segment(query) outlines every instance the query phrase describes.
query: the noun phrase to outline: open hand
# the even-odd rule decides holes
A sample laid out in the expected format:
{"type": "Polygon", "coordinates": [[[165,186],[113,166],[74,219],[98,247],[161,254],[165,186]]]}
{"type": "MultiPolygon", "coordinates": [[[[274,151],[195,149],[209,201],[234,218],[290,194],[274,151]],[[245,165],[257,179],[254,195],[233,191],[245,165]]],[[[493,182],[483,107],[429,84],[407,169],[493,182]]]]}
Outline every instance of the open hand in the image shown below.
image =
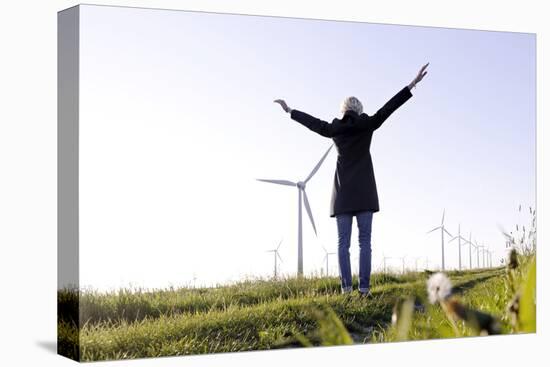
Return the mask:
{"type": "Polygon", "coordinates": [[[410,89],[416,86],[416,84],[422,80],[427,73],[426,68],[428,67],[429,63],[427,63],[421,68],[417,75],[410,84],[409,87],[410,89]]]}
{"type": "Polygon", "coordinates": [[[276,99],[275,101],[274,99],[274,103],[276,103],[280,104],[284,111],[288,113],[291,109],[288,106],[284,100],[280,99],[276,99]]]}

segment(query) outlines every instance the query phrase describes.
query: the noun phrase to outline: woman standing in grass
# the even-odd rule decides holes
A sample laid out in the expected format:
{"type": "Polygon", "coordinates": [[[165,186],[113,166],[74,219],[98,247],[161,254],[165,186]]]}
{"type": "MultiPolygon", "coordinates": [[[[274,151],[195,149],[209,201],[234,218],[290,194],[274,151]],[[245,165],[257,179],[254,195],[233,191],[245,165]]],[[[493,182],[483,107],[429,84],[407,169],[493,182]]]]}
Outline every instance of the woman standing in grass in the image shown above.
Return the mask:
{"type": "Polygon", "coordinates": [[[379,128],[388,117],[412,96],[411,90],[420,82],[427,73],[427,63],[420,70],[410,84],[402,89],[371,117],[364,113],[362,103],[355,97],[349,97],[344,100],[341,107],[342,119],[335,118],[331,123],[321,120],[301,111],[289,108],[284,100],[278,99],[273,102],[280,104],[284,111],[291,114],[291,118],[324,137],[332,138],[336,146],[338,154],[331,201],[330,217],[336,217],[338,233],[338,256],[342,293],[348,293],[352,291],[352,278],[349,252],[353,217],[356,217],[359,234],[359,293],[370,297],[371,252],[371,233],[373,213],[379,211],[379,205],[376,185],[370,150],[371,139],[374,131],[379,128]]]}

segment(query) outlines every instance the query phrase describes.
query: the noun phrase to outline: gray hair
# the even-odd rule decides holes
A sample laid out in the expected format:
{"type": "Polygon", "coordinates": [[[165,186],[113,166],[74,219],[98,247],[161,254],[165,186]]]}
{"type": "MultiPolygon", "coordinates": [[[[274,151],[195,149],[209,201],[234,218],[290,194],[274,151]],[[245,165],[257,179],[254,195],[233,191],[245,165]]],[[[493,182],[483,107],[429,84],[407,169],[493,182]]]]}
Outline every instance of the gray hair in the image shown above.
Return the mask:
{"type": "Polygon", "coordinates": [[[361,102],[356,97],[352,96],[345,98],[341,105],[341,112],[344,113],[349,110],[355,111],[358,115],[359,114],[363,113],[363,106],[361,102]]]}

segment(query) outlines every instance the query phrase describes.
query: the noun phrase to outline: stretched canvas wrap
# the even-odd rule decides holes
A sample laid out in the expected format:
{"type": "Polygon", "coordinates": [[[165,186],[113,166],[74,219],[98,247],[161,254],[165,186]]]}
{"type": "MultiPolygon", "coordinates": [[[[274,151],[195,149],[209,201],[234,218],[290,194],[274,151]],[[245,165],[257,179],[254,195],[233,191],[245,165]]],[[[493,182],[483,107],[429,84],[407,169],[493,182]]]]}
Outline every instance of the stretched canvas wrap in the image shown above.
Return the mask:
{"type": "Polygon", "coordinates": [[[79,361],[89,361],[356,344],[535,332],[536,177],[535,152],[535,34],[138,8],[80,5],[58,12],[58,353],[79,361]]]}

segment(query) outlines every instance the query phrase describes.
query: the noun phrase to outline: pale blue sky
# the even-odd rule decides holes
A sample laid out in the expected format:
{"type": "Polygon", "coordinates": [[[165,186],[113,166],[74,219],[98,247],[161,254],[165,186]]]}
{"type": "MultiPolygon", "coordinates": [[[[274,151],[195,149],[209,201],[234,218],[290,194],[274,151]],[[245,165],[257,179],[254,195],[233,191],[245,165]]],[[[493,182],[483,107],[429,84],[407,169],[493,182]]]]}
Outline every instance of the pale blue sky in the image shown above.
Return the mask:
{"type": "MultiPolygon", "coordinates": [[[[454,235],[460,222],[464,232],[495,249],[495,259],[505,253],[497,223],[509,228],[518,221],[517,206],[535,204],[535,35],[526,34],[267,17],[93,6],[81,7],[81,125],[80,129],[81,229],[81,284],[104,288],[131,284],[152,287],[184,284],[196,276],[199,285],[236,280],[246,276],[271,274],[273,257],[265,252],[283,238],[281,272],[293,275],[296,269],[296,232],[297,194],[295,189],[260,183],[254,178],[304,179],[331,142],[299,125],[271,101],[283,97],[289,105],[328,121],[340,116],[339,105],[345,96],[356,95],[370,115],[410,81],[423,63],[430,61],[427,78],[412,92],[414,96],[375,133],[371,149],[379,192],[381,211],[374,216],[373,251],[375,269],[380,266],[383,256],[409,256],[407,266],[414,267],[414,257],[428,257],[431,266],[440,265],[440,237],[424,233],[439,223],[443,208],[447,209],[446,224],[454,235]]],[[[322,267],[323,245],[333,252],[336,248],[336,225],[328,213],[336,157],[333,151],[307,188],[319,233],[316,239],[308,222],[304,222],[304,271],[314,272],[322,267]]],[[[448,244],[446,261],[452,268],[458,265],[456,244],[448,244]]],[[[352,258],[358,251],[354,228],[352,258]]],[[[337,274],[336,262],[332,258],[331,273],[337,274]]]]}

